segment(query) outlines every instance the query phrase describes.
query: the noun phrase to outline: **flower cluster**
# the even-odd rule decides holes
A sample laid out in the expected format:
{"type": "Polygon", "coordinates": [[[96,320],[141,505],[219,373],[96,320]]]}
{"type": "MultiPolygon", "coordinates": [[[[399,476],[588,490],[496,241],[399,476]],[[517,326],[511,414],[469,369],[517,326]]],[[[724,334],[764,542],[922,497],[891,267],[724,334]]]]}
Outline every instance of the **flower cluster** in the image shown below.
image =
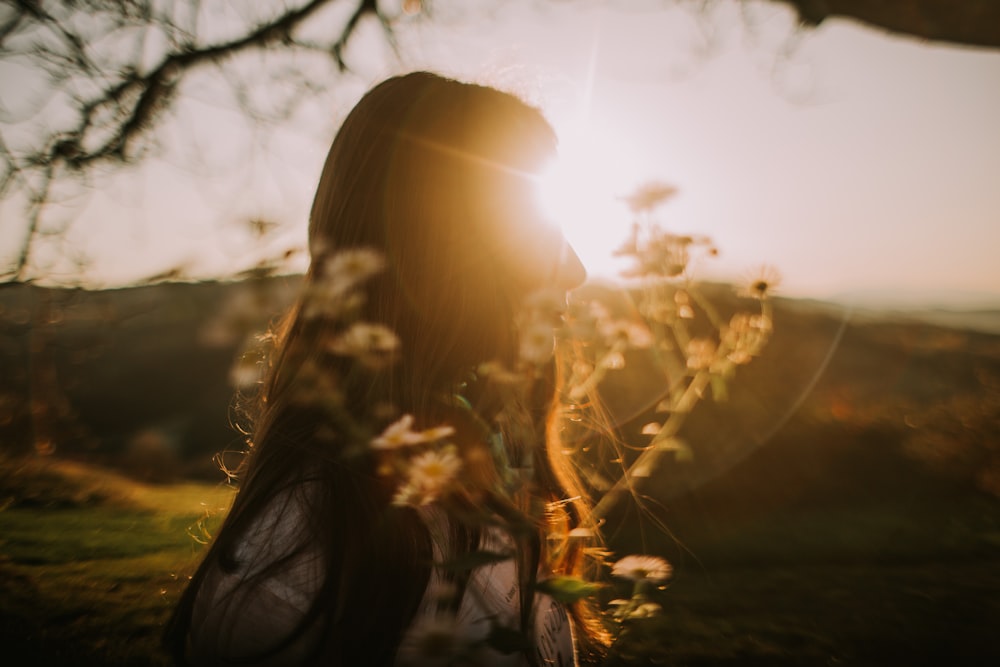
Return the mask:
{"type": "Polygon", "coordinates": [[[612,567],[612,576],[632,582],[632,590],[629,597],[614,599],[608,604],[612,611],[612,618],[620,622],[626,622],[658,615],[662,612],[662,606],[654,599],[657,591],[661,590],[673,574],[673,569],[669,562],[657,556],[645,555],[631,555],[618,560],[612,567]]]}
{"type": "MultiPolygon", "coordinates": [[[[626,302],[618,305],[618,314],[606,303],[571,304],[569,330],[573,357],[567,364],[568,387],[564,398],[578,412],[596,392],[608,372],[622,369],[631,358],[659,371],[666,379],[661,395],[655,403],[655,413],[664,417],[644,424],[642,434],[652,437],[637,457],[612,457],[623,462],[624,474],[595,505],[597,513],[604,517],[624,487],[631,489],[635,478],[652,476],[660,459],[669,452],[678,457],[691,457],[692,449],[678,437],[683,422],[696,404],[709,393],[717,400],[724,400],[735,370],[761,354],[773,330],[771,295],[780,278],[773,269],[762,268],[737,289],[736,295],[754,300],[756,312],[740,310],[725,316],[692,278],[691,269],[695,256],[715,257],[719,252],[708,237],[667,231],[653,215],[654,209],[674,195],[676,190],[667,184],[649,183],[625,199],[634,216],[629,237],[616,253],[630,260],[631,266],[622,273],[631,283],[626,302]]],[[[573,420],[585,425],[589,420],[578,417],[573,420]]]]}
{"type": "Polygon", "coordinates": [[[351,319],[364,303],[364,292],[362,288],[365,282],[380,273],[384,268],[384,259],[380,253],[370,248],[353,248],[330,253],[324,248],[313,248],[313,256],[326,258],[315,263],[313,280],[309,283],[302,300],[302,315],[307,319],[327,318],[332,319],[351,319]]]}
{"type": "Polygon", "coordinates": [[[566,329],[563,338],[575,348],[576,354],[570,369],[567,397],[571,403],[578,403],[595,391],[608,372],[624,368],[626,364],[626,353],[630,350],[645,350],[651,348],[655,341],[654,335],[648,325],[635,314],[616,316],[607,305],[597,299],[581,304],[573,304],[567,316],[566,329]]]}
{"type": "Polygon", "coordinates": [[[418,431],[413,430],[413,415],[406,414],[388,426],[370,442],[371,448],[383,454],[378,470],[383,476],[392,476],[404,481],[398,486],[392,502],[396,505],[424,506],[439,500],[451,490],[462,466],[462,462],[454,445],[444,442],[455,432],[451,426],[443,425],[418,431]]]}

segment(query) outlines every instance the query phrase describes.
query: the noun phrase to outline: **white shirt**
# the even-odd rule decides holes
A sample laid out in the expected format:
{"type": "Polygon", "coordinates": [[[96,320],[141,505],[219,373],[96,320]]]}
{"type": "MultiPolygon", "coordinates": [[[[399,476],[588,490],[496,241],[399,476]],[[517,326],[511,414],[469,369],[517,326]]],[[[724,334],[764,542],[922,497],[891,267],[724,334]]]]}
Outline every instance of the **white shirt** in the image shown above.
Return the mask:
{"type": "MultiPolygon", "coordinates": [[[[195,664],[218,665],[220,654],[235,659],[260,653],[287,636],[305,615],[322,579],[322,566],[316,554],[303,554],[253,590],[245,590],[238,585],[287,553],[287,548],[303,515],[300,505],[289,497],[273,503],[237,547],[236,557],[240,564],[235,572],[211,571],[204,579],[194,607],[190,635],[190,658],[195,664]]],[[[472,572],[456,616],[443,617],[436,612],[438,596],[445,582],[437,568],[432,569],[430,580],[413,623],[404,635],[397,658],[397,665],[428,664],[434,662],[420,651],[422,633],[452,625],[458,646],[475,646],[469,663],[493,667],[527,667],[530,663],[522,652],[502,653],[482,644],[495,623],[517,630],[520,610],[519,587],[513,558],[477,568],[472,572]]],[[[548,667],[576,667],[571,624],[563,607],[544,594],[535,594],[532,637],[536,664],[548,667]]],[[[319,641],[320,626],[305,633],[279,653],[256,665],[301,664],[319,641]]],[[[447,517],[442,509],[428,506],[419,512],[430,532],[435,561],[440,562],[447,551],[447,517]]],[[[511,536],[496,528],[488,530],[481,548],[490,551],[512,550],[511,536]]]]}
{"type": "MultiPolygon", "coordinates": [[[[464,643],[474,643],[487,637],[494,621],[512,629],[519,629],[520,595],[516,566],[512,558],[477,568],[472,572],[458,612],[453,621],[456,625],[456,634],[464,643]]],[[[548,596],[536,593],[533,605],[533,638],[536,664],[548,667],[572,667],[576,665],[572,628],[565,609],[548,596]]],[[[421,627],[434,617],[434,590],[444,582],[436,567],[433,571],[415,621],[403,638],[398,664],[407,664],[409,649],[421,627]]],[[[447,550],[447,518],[442,509],[431,506],[421,509],[420,514],[430,530],[435,562],[441,562],[447,550]]],[[[519,652],[505,654],[484,646],[475,655],[472,663],[494,667],[525,667],[530,664],[526,656],[519,652]]],[[[510,536],[497,528],[488,531],[480,548],[485,551],[498,552],[512,551],[514,544],[510,536]]]]}

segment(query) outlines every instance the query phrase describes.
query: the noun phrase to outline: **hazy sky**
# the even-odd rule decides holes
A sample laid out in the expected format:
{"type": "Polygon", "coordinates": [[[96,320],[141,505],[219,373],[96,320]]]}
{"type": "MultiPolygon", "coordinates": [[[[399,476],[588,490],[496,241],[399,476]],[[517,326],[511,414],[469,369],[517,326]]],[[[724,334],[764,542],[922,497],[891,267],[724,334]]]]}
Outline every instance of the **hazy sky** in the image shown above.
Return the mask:
{"type": "MultiPolygon", "coordinates": [[[[606,252],[621,240],[628,218],[610,196],[645,178],[676,184],[681,193],[660,210],[662,221],[675,230],[713,236],[722,256],[697,270],[703,274],[737,276],[766,262],[780,270],[786,294],[828,297],[849,293],[894,293],[934,300],[957,294],[1000,297],[1000,51],[929,45],[833,19],[816,30],[796,33],[790,12],[764,4],[740,15],[729,2],[710,13],[692,15],[682,11],[602,10],[598,3],[552,3],[532,12],[521,2],[483,3],[502,7],[487,15],[469,7],[478,3],[438,3],[439,21],[400,32],[405,63],[392,62],[380,40],[360,37],[347,52],[361,73],[332,98],[304,109],[299,124],[272,135],[270,143],[248,142],[235,113],[197,92],[165,131],[166,157],[140,173],[122,176],[86,200],[72,237],[95,258],[93,273],[110,284],[180,264],[196,275],[247,264],[255,245],[239,222],[260,216],[286,224],[271,248],[304,241],[305,217],[334,125],[366,86],[387,74],[421,66],[514,89],[540,102],[559,132],[582,182],[567,232],[594,275],[613,274],[606,252]],[[593,199],[604,191],[607,203],[593,199]],[[233,168],[234,151],[242,168],[233,168]]],[[[635,2],[631,7],[658,6],[655,2],[635,2]]]]}
{"type": "MultiPolygon", "coordinates": [[[[735,273],[765,261],[780,269],[786,292],[827,296],[845,292],[904,291],[911,295],[960,291],[1000,293],[1000,52],[930,45],[833,20],[814,31],[795,33],[790,12],[765,6],[752,18],[726,10],[692,19],[682,12],[560,12],[561,17],[507,33],[502,19],[493,24],[496,33],[517,35],[506,49],[468,39],[450,48],[486,54],[496,48],[495,63],[507,58],[538,66],[550,81],[573,81],[587,104],[595,131],[612,133],[626,164],[630,155],[643,173],[678,185],[681,194],[660,212],[672,228],[712,235],[722,250],[721,270],[735,273]],[[698,42],[703,30],[716,33],[706,41],[698,42]]],[[[609,224],[607,238],[588,230],[575,241],[596,270],[617,229],[609,224]]]]}

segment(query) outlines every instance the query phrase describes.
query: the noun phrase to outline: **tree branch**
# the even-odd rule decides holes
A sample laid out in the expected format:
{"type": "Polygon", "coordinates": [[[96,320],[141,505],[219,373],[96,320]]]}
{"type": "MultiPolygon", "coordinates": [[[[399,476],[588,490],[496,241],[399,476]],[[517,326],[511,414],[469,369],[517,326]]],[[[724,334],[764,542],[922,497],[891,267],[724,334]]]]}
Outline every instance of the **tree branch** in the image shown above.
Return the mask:
{"type": "Polygon", "coordinates": [[[1000,3],[995,0],[771,0],[793,6],[804,24],[816,27],[829,17],[848,18],[898,34],[907,35],[930,41],[994,48],[1000,48],[1000,3]]]}
{"type": "MultiPolygon", "coordinates": [[[[0,60],[19,60],[41,64],[50,77],[50,85],[72,109],[75,120],[37,136],[36,147],[18,150],[0,139],[0,157],[7,167],[0,181],[4,191],[14,187],[24,190],[32,202],[37,198],[30,181],[46,184],[41,193],[49,195],[54,179],[86,175],[97,164],[106,162],[128,164],[141,156],[133,147],[139,138],[151,135],[164,112],[171,108],[179,86],[196,70],[252,51],[305,49],[316,52],[316,47],[333,60],[340,73],[349,70],[342,53],[366,13],[378,19],[390,44],[394,44],[391,23],[380,11],[375,0],[358,0],[347,20],[325,45],[303,45],[294,40],[295,31],[318,15],[322,9],[350,0],[309,0],[299,6],[288,8],[231,38],[205,44],[198,44],[197,15],[199,3],[193,0],[184,14],[170,9],[161,16],[144,0],[108,2],[89,0],[47,4],[39,0],[16,0],[11,12],[0,24],[0,60]],[[122,33],[134,45],[133,54],[97,64],[91,54],[92,43],[117,35],[116,30],[139,30],[138,39],[122,33]],[[146,31],[154,30],[165,37],[169,50],[146,68],[141,61],[146,31]],[[90,34],[96,24],[109,33],[90,34]]],[[[39,233],[43,205],[31,204],[27,212],[26,238],[13,266],[0,275],[15,280],[25,280],[32,246],[39,233]]]]}

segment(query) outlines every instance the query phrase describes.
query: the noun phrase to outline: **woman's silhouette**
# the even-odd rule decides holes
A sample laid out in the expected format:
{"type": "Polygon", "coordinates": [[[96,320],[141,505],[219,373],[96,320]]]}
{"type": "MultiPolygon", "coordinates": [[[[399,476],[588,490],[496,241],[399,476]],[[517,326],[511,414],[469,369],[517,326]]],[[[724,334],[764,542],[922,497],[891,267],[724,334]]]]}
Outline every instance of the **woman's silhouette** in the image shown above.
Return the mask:
{"type": "Polygon", "coordinates": [[[274,347],[250,434],[252,446],[240,474],[241,486],[229,513],[177,607],[165,637],[178,662],[198,664],[306,664],[363,665],[422,664],[434,655],[434,639],[459,645],[458,664],[575,664],[574,647],[600,645],[600,628],[585,604],[565,609],[533,588],[539,576],[579,573],[585,564],[579,541],[569,538],[569,531],[588,522],[587,508],[548,412],[558,380],[552,365],[527,401],[512,407],[477,370],[490,363],[516,367],[520,348],[516,314],[526,297],[542,288],[571,289],[585,278],[582,266],[557,229],[541,217],[534,178],[556,149],[555,134],[540,113],[512,95],[426,73],[414,73],[385,81],[366,94],[348,116],[333,143],[317,189],[309,225],[311,261],[302,297],[275,332],[274,347]],[[382,427],[402,418],[421,430],[445,424],[461,467],[462,491],[435,502],[398,503],[399,493],[380,471],[377,451],[357,451],[349,425],[370,420],[382,427]],[[332,341],[344,341],[343,323],[324,312],[324,300],[343,296],[335,282],[351,262],[365,277],[363,297],[350,305],[373,324],[370,356],[339,353],[332,341]],[[485,552],[511,555],[475,567],[443,566],[485,552]],[[335,398],[335,410],[326,405],[317,388],[335,398]],[[521,474],[512,476],[508,461],[516,461],[521,474]]]}

